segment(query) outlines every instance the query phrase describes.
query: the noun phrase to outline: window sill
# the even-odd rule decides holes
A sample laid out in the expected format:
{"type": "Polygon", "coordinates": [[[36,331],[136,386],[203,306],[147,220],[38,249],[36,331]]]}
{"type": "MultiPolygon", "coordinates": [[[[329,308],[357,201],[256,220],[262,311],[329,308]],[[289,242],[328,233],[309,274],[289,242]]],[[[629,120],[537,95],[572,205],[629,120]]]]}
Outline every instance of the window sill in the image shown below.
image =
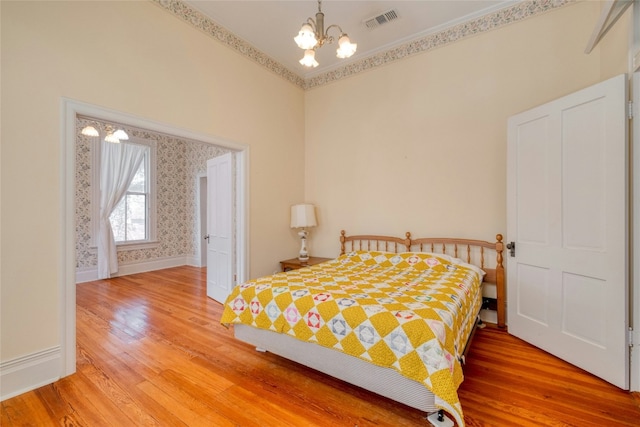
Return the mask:
{"type": "MultiPolygon", "coordinates": [[[[118,252],[125,251],[133,250],[152,249],[157,248],[160,244],[159,240],[150,241],[127,243],[122,243],[116,244],[116,249],[118,252]]],[[[97,253],[97,245],[93,245],[89,247],[90,252],[97,253]]]]}
{"type": "Polygon", "coordinates": [[[148,249],[153,249],[159,246],[159,241],[155,240],[153,241],[138,242],[126,243],[122,243],[116,244],[118,253],[122,251],[137,250],[148,249]]]}

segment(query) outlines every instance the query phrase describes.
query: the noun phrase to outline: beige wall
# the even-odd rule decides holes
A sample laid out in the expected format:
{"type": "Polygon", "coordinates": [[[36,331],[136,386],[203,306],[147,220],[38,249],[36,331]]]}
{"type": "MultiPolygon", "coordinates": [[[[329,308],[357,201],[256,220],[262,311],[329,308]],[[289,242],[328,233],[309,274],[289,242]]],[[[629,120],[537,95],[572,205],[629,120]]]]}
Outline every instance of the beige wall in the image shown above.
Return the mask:
{"type": "Polygon", "coordinates": [[[600,13],[598,2],[582,2],[489,32],[328,85],[308,91],[305,95],[306,133],[306,196],[309,201],[318,204],[320,224],[312,236],[310,251],[319,256],[334,256],[338,250],[337,237],[341,228],[351,233],[404,235],[409,230],[416,236],[454,236],[493,240],[496,234],[506,232],[506,129],[509,116],[598,82],[605,77],[625,72],[627,68],[610,64],[626,51],[626,46],[606,51],[607,58],[600,47],[588,56],[583,52],[600,13]]]}
{"type": "Polygon", "coordinates": [[[304,108],[302,90],[258,66],[150,2],[2,2],[1,20],[2,73],[1,78],[2,139],[1,173],[2,193],[1,344],[0,360],[4,361],[59,345],[59,286],[62,249],[60,226],[61,220],[61,98],[65,97],[115,110],[176,127],[214,136],[250,146],[250,237],[251,277],[270,273],[278,266],[277,261],[297,251],[297,241],[281,238],[288,233],[288,207],[303,198],[304,108]]]}
{"type": "Polygon", "coordinates": [[[605,80],[619,74],[629,72],[630,60],[630,48],[631,44],[630,29],[633,17],[632,11],[633,7],[640,7],[640,4],[636,3],[638,6],[631,7],[620,17],[618,21],[606,34],[595,48],[601,57],[601,79],[605,80]]]}

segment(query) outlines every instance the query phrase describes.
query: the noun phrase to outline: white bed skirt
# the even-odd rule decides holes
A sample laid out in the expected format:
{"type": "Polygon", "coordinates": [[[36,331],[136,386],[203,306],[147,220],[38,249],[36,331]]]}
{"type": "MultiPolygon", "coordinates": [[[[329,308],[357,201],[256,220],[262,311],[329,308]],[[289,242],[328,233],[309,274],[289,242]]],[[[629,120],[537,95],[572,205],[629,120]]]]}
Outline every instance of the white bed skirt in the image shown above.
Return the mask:
{"type": "Polygon", "coordinates": [[[240,324],[234,324],[234,333],[236,338],[257,347],[357,386],[393,400],[428,413],[438,410],[434,404],[434,396],[424,385],[403,376],[393,369],[380,367],[344,353],[326,348],[317,344],[301,341],[287,335],[240,324]]]}

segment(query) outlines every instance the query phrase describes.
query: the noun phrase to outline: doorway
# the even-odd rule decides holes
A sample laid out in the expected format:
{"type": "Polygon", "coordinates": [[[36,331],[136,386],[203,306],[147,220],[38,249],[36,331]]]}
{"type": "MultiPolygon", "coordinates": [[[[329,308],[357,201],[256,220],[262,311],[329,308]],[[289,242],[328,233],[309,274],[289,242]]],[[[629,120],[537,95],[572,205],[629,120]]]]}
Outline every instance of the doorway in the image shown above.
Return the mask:
{"type": "Polygon", "coordinates": [[[76,117],[81,116],[95,117],[103,120],[174,136],[185,140],[220,146],[234,151],[236,173],[235,180],[236,191],[234,215],[234,232],[236,237],[235,256],[237,260],[234,273],[239,281],[244,281],[248,275],[248,235],[246,227],[248,185],[248,146],[208,135],[182,129],[97,106],[69,99],[62,99],[62,121],[61,125],[64,136],[62,140],[61,179],[61,217],[62,247],[60,261],[60,273],[58,279],[59,294],[61,349],[61,368],[60,377],[68,376],[76,371],[76,314],[75,307],[76,299],[75,286],[76,282],[75,249],[75,187],[76,117]]]}

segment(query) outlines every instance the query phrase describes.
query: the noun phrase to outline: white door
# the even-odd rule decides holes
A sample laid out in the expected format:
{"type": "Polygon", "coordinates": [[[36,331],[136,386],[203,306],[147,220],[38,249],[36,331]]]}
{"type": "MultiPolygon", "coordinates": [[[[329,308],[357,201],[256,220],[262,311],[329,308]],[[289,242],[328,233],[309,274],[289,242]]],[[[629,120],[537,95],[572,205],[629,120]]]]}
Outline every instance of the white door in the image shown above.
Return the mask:
{"type": "Polygon", "coordinates": [[[628,310],[628,217],[627,213],[628,171],[626,99],[626,77],[622,75],[512,117],[508,120],[507,185],[507,240],[515,242],[515,257],[507,252],[508,316],[509,332],[624,389],[628,389],[629,349],[627,342],[628,310]]]}
{"type": "Polygon", "coordinates": [[[232,195],[232,153],[225,154],[207,161],[207,230],[208,234],[207,243],[207,295],[217,301],[224,302],[231,291],[233,286],[232,273],[233,268],[232,195]]]}
{"type": "MultiPolygon", "coordinates": [[[[208,220],[207,213],[209,210],[207,200],[207,176],[199,176],[199,200],[200,204],[199,208],[200,220],[200,234],[203,238],[207,233],[207,224],[208,220]]],[[[200,267],[207,267],[208,247],[207,242],[208,238],[206,236],[206,240],[201,241],[199,257],[200,263],[200,267]]]]}

